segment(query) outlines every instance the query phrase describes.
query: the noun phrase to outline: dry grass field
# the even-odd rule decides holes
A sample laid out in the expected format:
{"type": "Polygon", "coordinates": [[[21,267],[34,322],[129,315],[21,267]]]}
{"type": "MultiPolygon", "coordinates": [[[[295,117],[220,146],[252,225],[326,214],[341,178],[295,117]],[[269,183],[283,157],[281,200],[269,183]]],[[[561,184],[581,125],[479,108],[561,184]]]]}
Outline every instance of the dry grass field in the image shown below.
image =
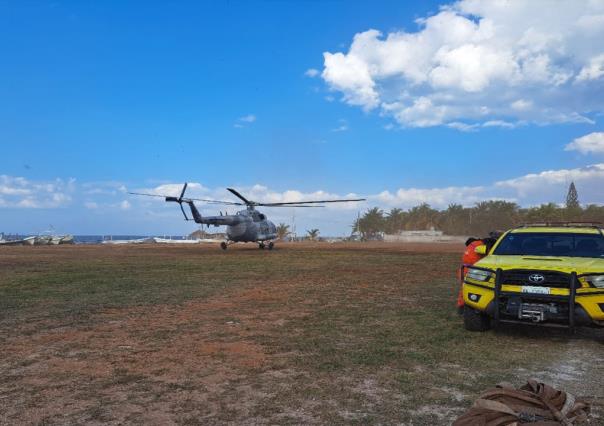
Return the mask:
{"type": "Polygon", "coordinates": [[[593,424],[601,424],[604,368],[604,332],[587,328],[571,338],[562,331],[528,327],[513,327],[485,333],[466,333],[454,306],[457,289],[454,275],[462,247],[446,245],[282,244],[273,251],[261,251],[251,245],[231,248],[225,253],[214,246],[100,246],[0,247],[0,424],[383,424],[446,425],[469,406],[480,391],[503,380],[521,385],[528,377],[536,377],[592,399],[594,406],[593,424]]]}

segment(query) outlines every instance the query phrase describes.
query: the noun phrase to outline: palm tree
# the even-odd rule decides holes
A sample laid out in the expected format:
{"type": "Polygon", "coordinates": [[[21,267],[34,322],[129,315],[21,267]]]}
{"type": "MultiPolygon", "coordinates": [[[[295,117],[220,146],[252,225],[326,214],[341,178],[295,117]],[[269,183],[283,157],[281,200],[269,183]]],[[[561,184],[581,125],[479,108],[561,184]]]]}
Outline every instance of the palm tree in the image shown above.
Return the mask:
{"type": "Polygon", "coordinates": [[[385,229],[387,233],[394,234],[404,229],[405,225],[406,217],[406,212],[399,208],[393,208],[387,213],[387,217],[385,219],[385,229]]]}
{"type": "Polygon", "coordinates": [[[318,237],[319,233],[319,229],[314,228],[316,229],[307,230],[308,238],[312,241],[313,241],[318,237]]]}
{"type": "Polygon", "coordinates": [[[448,208],[440,213],[439,229],[445,233],[451,235],[466,235],[470,234],[471,216],[471,209],[465,208],[459,204],[451,203],[448,208]]]}
{"type": "Polygon", "coordinates": [[[554,203],[550,203],[546,204],[541,204],[540,206],[527,209],[524,216],[524,221],[529,222],[558,222],[563,220],[564,212],[561,208],[554,203]]]}
{"type": "Polygon", "coordinates": [[[289,227],[291,226],[284,224],[286,223],[279,223],[279,224],[276,229],[277,236],[279,240],[283,240],[284,238],[290,234],[289,227]]]}
{"type": "Polygon", "coordinates": [[[355,230],[361,232],[363,238],[371,237],[375,237],[379,233],[384,231],[385,224],[384,219],[384,214],[382,210],[377,207],[374,207],[366,212],[357,222],[356,225],[355,230]]]}
{"type": "Polygon", "coordinates": [[[486,235],[489,231],[496,230],[505,230],[510,228],[521,222],[520,209],[516,203],[502,200],[490,200],[478,202],[473,209],[473,220],[472,227],[473,233],[480,235],[486,235]]]}
{"type": "Polygon", "coordinates": [[[419,205],[412,208],[408,211],[407,218],[407,228],[414,230],[426,230],[431,228],[429,227],[436,227],[437,223],[438,210],[432,209],[427,203],[423,203],[419,205]]]}

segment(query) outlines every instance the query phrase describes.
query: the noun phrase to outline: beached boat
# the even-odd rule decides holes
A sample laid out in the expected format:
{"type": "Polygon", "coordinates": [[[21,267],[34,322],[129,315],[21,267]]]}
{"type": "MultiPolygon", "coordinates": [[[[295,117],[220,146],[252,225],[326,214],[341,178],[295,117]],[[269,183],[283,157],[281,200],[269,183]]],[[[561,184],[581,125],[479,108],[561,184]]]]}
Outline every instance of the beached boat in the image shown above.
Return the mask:
{"type": "Polygon", "coordinates": [[[36,237],[34,236],[30,236],[23,239],[23,245],[34,245],[35,243],[36,237]]]}
{"type": "Polygon", "coordinates": [[[201,241],[198,239],[169,239],[157,237],[153,238],[156,243],[165,244],[197,244],[201,241]]]}
{"type": "Polygon", "coordinates": [[[73,244],[75,243],[73,235],[65,235],[61,237],[60,244],[73,244]]]}
{"type": "Polygon", "coordinates": [[[102,241],[102,244],[112,244],[116,245],[123,244],[150,244],[155,243],[155,242],[154,238],[149,237],[149,238],[134,239],[120,240],[112,240],[114,239],[102,241]]]}
{"type": "Polygon", "coordinates": [[[35,241],[34,244],[37,245],[47,245],[51,244],[52,236],[40,235],[35,237],[35,241]]]}
{"type": "Polygon", "coordinates": [[[23,245],[23,240],[1,240],[0,243],[0,245],[11,246],[23,245]]]}

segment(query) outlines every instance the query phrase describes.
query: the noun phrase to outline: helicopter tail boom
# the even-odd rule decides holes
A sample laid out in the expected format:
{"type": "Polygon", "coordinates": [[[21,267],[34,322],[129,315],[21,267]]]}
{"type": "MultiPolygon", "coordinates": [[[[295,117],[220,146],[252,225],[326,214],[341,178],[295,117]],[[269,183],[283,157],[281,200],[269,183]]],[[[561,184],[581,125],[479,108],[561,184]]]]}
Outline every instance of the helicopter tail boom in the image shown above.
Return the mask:
{"type": "Polygon", "coordinates": [[[192,220],[199,224],[204,224],[208,225],[221,226],[225,225],[230,226],[239,224],[242,220],[242,217],[230,215],[220,216],[211,216],[203,217],[195,205],[193,199],[183,197],[189,184],[185,183],[179,197],[171,196],[165,196],[165,202],[174,202],[178,203],[185,218],[185,220],[192,220]],[[183,206],[183,203],[188,205],[191,211],[192,219],[188,217],[183,206]]]}

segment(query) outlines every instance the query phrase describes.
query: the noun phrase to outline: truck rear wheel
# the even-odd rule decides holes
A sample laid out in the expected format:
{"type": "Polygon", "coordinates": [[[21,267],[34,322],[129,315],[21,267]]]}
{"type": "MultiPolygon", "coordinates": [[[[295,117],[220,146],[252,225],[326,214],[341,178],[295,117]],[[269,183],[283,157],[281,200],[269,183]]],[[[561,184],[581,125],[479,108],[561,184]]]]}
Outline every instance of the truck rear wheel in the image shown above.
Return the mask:
{"type": "Polygon", "coordinates": [[[487,315],[481,312],[467,306],[464,306],[463,316],[464,322],[464,326],[466,330],[476,332],[481,332],[489,330],[491,328],[490,319],[487,315]]]}

